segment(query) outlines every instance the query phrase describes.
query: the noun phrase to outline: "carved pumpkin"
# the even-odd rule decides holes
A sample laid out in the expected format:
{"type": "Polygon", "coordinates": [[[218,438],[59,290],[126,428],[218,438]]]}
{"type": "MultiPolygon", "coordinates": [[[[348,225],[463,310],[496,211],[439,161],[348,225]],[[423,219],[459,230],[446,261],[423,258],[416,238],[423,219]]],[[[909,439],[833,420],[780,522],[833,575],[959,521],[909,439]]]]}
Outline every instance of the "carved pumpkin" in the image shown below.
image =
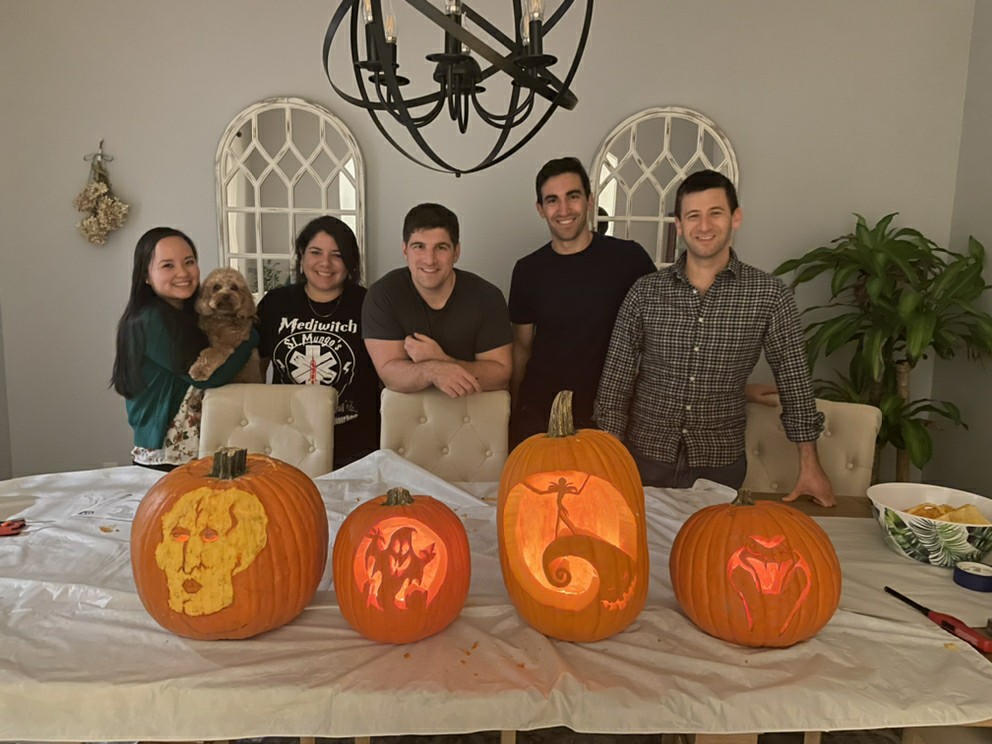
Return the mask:
{"type": "Polygon", "coordinates": [[[523,619],[545,635],[571,641],[594,641],[611,636],[628,626],[643,609],[648,588],[649,561],[644,514],[644,491],[632,456],[617,438],[601,430],[574,430],[570,391],[562,391],[554,400],[548,434],[537,434],[518,444],[506,461],[499,486],[497,528],[502,574],[509,596],[523,619]]]}
{"type": "Polygon", "coordinates": [[[309,476],[287,463],[261,455],[247,455],[246,451],[226,447],[214,456],[192,461],[163,476],[144,496],[133,520],[131,534],[131,561],[137,592],[147,611],[161,626],[183,637],[206,640],[247,638],[282,626],[295,618],[312,599],[326,565],[329,526],[320,493],[309,476]]]}
{"type": "Polygon", "coordinates": [[[471,574],[469,545],[464,527],[455,513],[442,502],[426,495],[411,495],[405,488],[392,488],[384,495],[365,502],[351,512],[342,524],[335,539],[332,561],[335,588],[342,615],[353,628],[369,639],[385,643],[405,643],[417,641],[441,631],[457,617],[467,597],[471,574]]]}
{"type": "Polygon", "coordinates": [[[678,532],[671,551],[670,573],[676,599],[689,618],[707,634],[744,646],[785,647],[814,636],[830,619],[838,606],[841,586],[841,573],[837,555],[826,533],[812,518],[783,503],[771,501],[753,502],[743,490],[734,502],[707,507],[693,514],[678,532]]]}

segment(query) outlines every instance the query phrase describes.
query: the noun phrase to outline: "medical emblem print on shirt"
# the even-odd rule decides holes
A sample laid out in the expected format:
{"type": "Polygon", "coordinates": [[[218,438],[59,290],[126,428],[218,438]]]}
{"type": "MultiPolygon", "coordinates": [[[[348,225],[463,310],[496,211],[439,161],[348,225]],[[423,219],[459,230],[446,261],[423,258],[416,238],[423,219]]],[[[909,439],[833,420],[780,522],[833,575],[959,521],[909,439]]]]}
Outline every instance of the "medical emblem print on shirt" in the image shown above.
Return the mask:
{"type": "Polygon", "coordinates": [[[283,317],[280,321],[279,332],[291,331],[278,342],[273,350],[273,362],[282,373],[298,384],[316,384],[333,385],[341,395],[353,379],[355,368],[355,352],[340,333],[358,334],[358,326],[356,320],[322,322],[315,319],[305,321],[283,317]]]}

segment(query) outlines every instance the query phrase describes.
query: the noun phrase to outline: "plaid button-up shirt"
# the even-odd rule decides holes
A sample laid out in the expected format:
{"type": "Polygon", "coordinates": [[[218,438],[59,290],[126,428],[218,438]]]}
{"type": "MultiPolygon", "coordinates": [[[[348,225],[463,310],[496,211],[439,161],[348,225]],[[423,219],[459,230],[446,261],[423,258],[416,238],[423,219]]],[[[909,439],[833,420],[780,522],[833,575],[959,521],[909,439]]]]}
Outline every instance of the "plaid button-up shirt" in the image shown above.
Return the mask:
{"type": "Polygon", "coordinates": [[[649,458],[674,464],[680,444],[684,446],[690,467],[729,465],[744,453],[745,407],[744,388],[762,350],[775,376],[783,408],[782,420],[787,437],[794,442],[816,441],[823,427],[823,415],[816,410],[799,315],[791,293],[781,280],[744,263],[731,251],[730,262],[702,296],[690,283],[685,272],[685,254],[673,265],[638,279],[630,289],[616,319],[596,401],[597,424],[649,458]]]}

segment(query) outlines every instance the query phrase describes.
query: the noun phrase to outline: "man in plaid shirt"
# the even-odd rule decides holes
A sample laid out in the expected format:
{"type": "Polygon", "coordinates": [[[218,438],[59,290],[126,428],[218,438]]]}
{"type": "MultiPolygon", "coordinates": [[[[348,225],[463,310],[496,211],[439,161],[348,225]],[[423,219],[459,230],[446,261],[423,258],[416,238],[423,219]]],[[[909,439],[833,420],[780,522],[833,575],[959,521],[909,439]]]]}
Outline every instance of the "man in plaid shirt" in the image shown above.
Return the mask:
{"type": "Polygon", "coordinates": [[[697,478],[706,478],[738,488],[745,478],[745,385],[762,351],[774,373],[783,409],[782,421],[787,437],[798,445],[801,469],[793,491],[782,500],[791,501],[806,493],[824,507],[836,504],[832,487],[818,460],[815,442],[823,428],[823,416],[816,409],[799,318],[792,294],[781,280],[741,262],[732,248],[733,235],[743,219],[733,182],[715,171],[699,171],[687,177],[676,192],[676,229],[687,247],[674,265],[640,278],[630,288],[616,319],[596,399],[596,419],[599,427],[619,437],[632,452],[645,485],[689,488],[697,478]]]}

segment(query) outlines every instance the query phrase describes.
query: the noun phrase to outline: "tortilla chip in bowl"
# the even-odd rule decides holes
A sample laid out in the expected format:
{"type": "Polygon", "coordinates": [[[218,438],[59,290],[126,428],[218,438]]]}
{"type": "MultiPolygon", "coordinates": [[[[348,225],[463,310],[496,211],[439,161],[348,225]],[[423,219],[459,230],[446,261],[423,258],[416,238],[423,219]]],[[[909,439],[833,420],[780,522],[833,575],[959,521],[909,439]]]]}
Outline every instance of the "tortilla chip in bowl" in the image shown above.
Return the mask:
{"type": "Polygon", "coordinates": [[[882,483],[869,487],[867,494],[871,501],[874,515],[882,530],[885,543],[897,553],[907,558],[929,564],[949,568],[961,561],[980,561],[992,552],[992,500],[973,493],[922,483],[882,483]]]}

